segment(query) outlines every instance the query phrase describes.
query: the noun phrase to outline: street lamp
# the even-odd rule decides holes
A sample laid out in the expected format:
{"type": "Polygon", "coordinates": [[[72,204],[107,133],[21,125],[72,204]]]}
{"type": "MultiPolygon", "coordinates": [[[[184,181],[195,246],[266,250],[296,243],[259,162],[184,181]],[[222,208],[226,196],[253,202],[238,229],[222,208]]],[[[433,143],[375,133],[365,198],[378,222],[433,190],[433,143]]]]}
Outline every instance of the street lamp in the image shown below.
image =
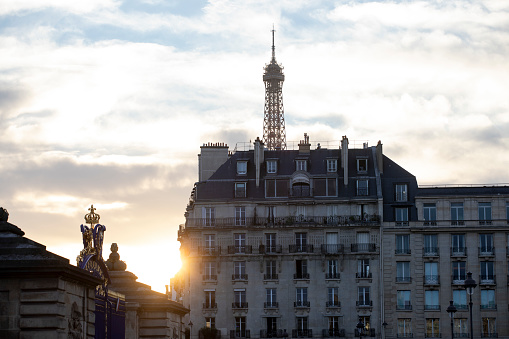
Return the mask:
{"type": "Polygon", "coordinates": [[[359,335],[360,339],[362,339],[363,331],[364,327],[364,323],[362,322],[361,318],[359,318],[359,322],[357,323],[356,328],[358,329],[359,333],[359,335]]]}
{"type": "Polygon", "coordinates": [[[193,324],[191,320],[188,324],[188,325],[190,328],[190,339],[192,339],[192,330],[193,324]]]}
{"type": "Polygon", "coordinates": [[[451,338],[454,338],[454,326],[453,324],[454,314],[457,310],[453,303],[453,299],[452,301],[451,299],[450,304],[446,310],[449,314],[451,319],[451,338]]]}
{"type": "Polygon", "coordinates": [[[464,285],[467,291],[467,292],[470,296],[470,300],[469,304],[470,308],[470,329],[471,339],[473,339],[473,325],[472,310],[473,306],[472,299],[472,295],[474,291],[474,289],[477,285],[475,281],[472,277],[472,272],[467,272],[467,278],[464,282],[464,285]]]}

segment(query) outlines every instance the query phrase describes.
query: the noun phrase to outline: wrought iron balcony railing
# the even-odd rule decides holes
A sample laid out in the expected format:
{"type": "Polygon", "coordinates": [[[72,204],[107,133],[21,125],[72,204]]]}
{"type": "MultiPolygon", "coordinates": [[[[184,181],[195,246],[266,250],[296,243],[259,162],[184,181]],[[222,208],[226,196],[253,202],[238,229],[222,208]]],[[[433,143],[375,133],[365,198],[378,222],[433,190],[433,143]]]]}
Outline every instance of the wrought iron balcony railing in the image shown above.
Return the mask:
{"type": "Polygon", "coordinates": [[[295,273],[294,275],[294,279],[310,279],[310,274],[308,273],[295,273]]]}
{"type": "Polygon", "coordinates": [[[260,338],[286,338],[288,337],[288,333],[280,329],[274,330],[269,330],[263,329],[261,330],[260,331],[260,338]]]}
{"type": "Polygon", "coordinates": [[[425,305],[424,308],[426,310],[440,310],[440,305],[425,305]]]}
{"type": "Polygon", "coordinates": [[[340,273],[336,272],[332,273],[326,273],[325,278],[328,279],[340,279],[340,273]]]}
{"type": "Polygon", "coordinates": [[[313,249],[314,249],[313,245],[305,244],[307,245],[299,244],[290,244],[289,247],[289,252],[292,253],[313,253],[313,249]]]}
{"type": "Polygon", "coordinates": [[[203,309],[217,309],[217,303],[213,303],[205,302],[207,303],[203,303],[203,309]]]}
{"type": "Polygon", "coordinates": [[[427,285],[439,285],[440,283],[440,276],[438,275],[425,275],[424,278],[424,284],[427,285]]]}
{"type": "Polygon", "coordinates": [[[278,274],[272,273],[274,274],[264,274],[264,280],[278,280],[278,274]]]}
{"type": "Polygon", "coordinates": [[[278,302],[264,302],[264,308],[278,308],[279,306],[278,302]]]}
{"type": "Polygon", "coordinates": [[[326,302],[326,307],[331,308],[337,308],[341,307],[341,302],[337,300],[330,300],[326,302]]]}
{"type": "Polygon", "coordinates": [[[321,247],[321,253],[324,254],[337,254],[344,253],[344,245],[342,244],[322,244],[321,247]]]}
{"type": "Polygon", "coordinates": [[[351,244],[351,252],[376,252],[376,244],[374,243],[353,243],[355,244],[351,244]]]}
{"type": "Polygon", "coordinates": [[[216,281],[217,279],[217,275],[213,274],[204,274],[202,277],[203,280],[205,281],[209,280],[207,281],[216,281]]]}
{"type": "Polygon", "coordinates": [[[452,247],[451,248],[451,257],[463,257],[467,256],[467,248],[463,246],[462,247],[458,247],[454,246],[452,247]]]}
{"type": "Polygon", "coordinates": [[[221,251],[221,250],[220,246],[200,246],[199,245],[198,250],[199,255],[206,256],[216,256],[220,255],[221,251]]]}
{"type": "Polygon", "coordinates": [[[372,274],[371,272],[367,273],[369,272],[356,272],[356,278],[359,279],[370,279],[372,278],[372,274]]]}
{"type": "Polygon", "coordinates": [[[492,274],[481,274],[479,278],[479,284],[484,285],[495,285],[496,283],[496,275],[492,274]]]}
{"type": "Polygon", "coordinates": [[[230,339],[243,338],[250,338],[250,330],[230,330],[230,339]]]}
{"type": "Polygon", "coordinates": [[[403,276],[405,277],[396,277],[396,282],[403,283],[410,283],[411,281],[411,277],[403,276]]]}
{"type": "Polygon", "coordinates": [[[232,280],[248,280],[248,275],[246,274],[232,274],[232,280]]]}
{"type": "Polygon", "coordinates": [[[252,252],[252,246],[250,245],[231,245],[233,246],[228,246],[228,254],[251,254],[252,252]]]}
{"type": "Polygon", "coordinates": [[[423,256],[428,257],[435,257],[439,256],[439,251],[438,247],[424,247],[423,250],[423,256]]]}
{"type": "Polygon", "coordinates": [[[232,304],[232,308],[235,309],[244,309],[248,308],[248,303],[246,302],[233,302],[232,304]]]}
{"type": "Polygon", "coordinates": [[[482,246],[480,247],[479,248],[479,256],[493,256],[494,254],[495,248],[492,246],[482,246]]]}
{"type": "Polygon", "coordinates": [[[294,302],[294,307],[298,308],[299,307],[310,307],[310,302],[308,301],[298,301],[294,302]]]}
{"type": "Polygon", "coordinates": [[[292,329],[292,338],[311,338],[313,337],[312,330],[310,329],[292,329]]]}
{"type": "Polygon", "coordinates": [[[396,309],[399,310],[412,310],[412,305],[410,304],[398,304],[397,306],[396,304],[396,309]]]}
{"type": "Polygon", "coordinates": [[[325,338],[344,337],[346,336],[345,329],[322,329],[322,337],[325,338]]]}
{"type": "Polygon", "coordinates": [[[282,252],[282,246],[280,245],[271,245],[273,246],[260,245],[259,248],[259,253],[262,254],[278,254],[282,252]]]}

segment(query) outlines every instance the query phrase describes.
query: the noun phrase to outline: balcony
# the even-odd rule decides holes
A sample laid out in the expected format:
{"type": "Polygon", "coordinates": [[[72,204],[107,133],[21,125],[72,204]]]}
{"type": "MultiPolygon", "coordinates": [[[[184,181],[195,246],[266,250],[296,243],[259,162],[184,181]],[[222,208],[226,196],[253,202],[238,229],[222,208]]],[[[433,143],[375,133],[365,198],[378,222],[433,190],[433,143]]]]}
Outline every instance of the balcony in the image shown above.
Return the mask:
{"type": "Polygon", "coordinates": [[[292,329],[292,338],[311,338],[313,337],[312,330],[310,329],[292,329]]]}
{"type": "Polygon", "coordinates": [[[216,256],[220,255],[221,251],[221,250],[220,246],[200,246],[199,245],[198,250],[199,255],[204,256],[216,256]]]}
{"type": "Polygon", "coordinates": [[[438,247],[424,247],[423,250],[423,257],[438,257],[439,255],[439,251],[438,247]]]}
{"type": "Polygon", "coordinates": [[[424,278],[424,285],[439,285],[440,283],[440,276],[438,275],[425,275],[424,278]]]}
{"type": "Polygon", "coordinates": [[[440,333],[425,333],[425,338],[442,338],[442,334],[440,333]]]}
{"type": "Polygon", "coordinates": [[[278,274],[264,274],[264,280],[278,280],[278,274]]]}
{"type": "Polygon", "coordinates": [[[344,337],[346,336],[345,329],[322,329],[322,338],[329,338],[340,337],[344,337]]]}
{"type": "Polygon", "coordinates": [[[455,332],[454,334],[454,338],[470,338],[470,337],[469,333],[465,333],[463,332],[459,333],[455,332]]]}
{"type": "Polygon", "coordinates": [[[440,305],[429,305],[425,304],[424,309],[428,311],[439,311],[441,309],[440,305]]]}
{"type": "Polygon", "coordinates": [[[466,280],[466,276],[465,274],[462,274],[458,275],[452,275],[452,285],[456,285],[463,286],[464,284],[465,278],[466,280]]]}
{"type": "Polygon", "coordinates": [[[411,277],[406,277],[406,276],[404,277],[396,277],[396,282],[401,283],[411,283],[411,277]]]}
{"type": "Polygon", "coordinates": [[[344,253],[344,245],[342,244],[322,244],[321,247],[321,253],[324,254],[339,254],[344,253]]]}
{"type": "Polygon", "coordinates": [[[292,244],[290,245],[289,246],[289,253],[313,253],[313,245],[292,244]]]}
{"type": "Polygon", "coordinates": [[[355,329],[354,337],[360,337],[361,333],[363,337],[376,337],[376,332],[374,328],[369,328],[371,329],[361,329],[363,330],[355,329]]]}
{"type": "Polygon", "coordinates": [[[340,308],[341,306],[341,302],[337,300],[331,300],[326,302],[326,307],[329,308],[340,308]]]}
{"type": "Polygon", "coordinates": [[[413,333],[398,333],[397,336],[397,338],[413,338],[413,333]]]}
{"type": "Polygon", "coordinates": [[[250,338],[250,330],[230,330],[230,339],[241,338],[250,338]]]}
{"type": "Polygon", "coordinates": [[[213,303],[205,302],[207,303],[203,303],[203,309],[206,310],[216,310],[217,308],[217,303],[213,303]]]}
{"type": "Polygon", "coordinates": [[[232,305],[232,309],[247,309],[248,307],[248,303],[246,302],[233,302],[232,305]]]}
{"type": "Polygon", "coordinates": [[[287,338],[288,336],[288,334],[284,331],[280,329],[274,330],[267,330],[264,329],[260,330],[260,338],[287,338]]]}
{"type": "Polygon", "coordinates": [[[369,272],[356,272],[356,279],[372,279],[372,274],[371,272],[367,273],[369,272]]]}
{"type": "Polygon", "coordinates": [[[264,302],[264,308],[267,309],[274,309],[279,307],[278,302],[264,302]]]}
{"type": "Polygon", "coordinates": [[[497,310],[497,305],[493,302],[494,303],[482,304],[480,305],[480,309],[483,310],[497,310]]]}
{"type": "Polygon", "coordinates": [[[467,255],[467,248],[465,247],[451,247],[451,257],[466,257],[467,255]]]}
{"type": "Polygon", "coordinates": [[[310,306],[310,302],[308,301],[298,301],[294,302],[294,307],[297,308],[309,308],[310,306]]]}
{"type": "MultiPolygon", "coordinates": [[[[227,218],[217,218],[213,219],[205,218],[186,218],[186,227],[221,228],[228,228],[236,226],[251,226],[284,225],[291,226],[289,225],[303,224],[311,226],[330,226],[332,227],[354,225],[372,225],[379,226],[381,218],[376,214],[370,215],[366,214],[362,216],[358,215],[326,216],[298,216],[266,217],[253,217],[237,218],[233,217],[227,218]]],[[[178,233],[181,237],[186,230],[184,229],[178,233]]]]}
{"type": "Polygon", "coordinates": [[[236,245],[232,246],[228,246],[228,254],[251,254],[252,252],[252,246],[250,245],[244,245],[238,246],[240,245],[236,245]]]}
{"type": "Polygon", "coordinates": [[[265,245],[260,245],[259,248],[259,253],[262,254],[269,254],[267,255],[274,254],[278,254],[282,253],[282,246],[280,245],[267,246],[265,245]]]}
{"type": "Polygon", "coordinates": [[[298,279],[302,280],[306,280],[310,279],[310,274],[308,273],[295,273],[293,277],[295,278],[293,279],[300,280],[298,279]]]}
{"type": "Polygon", "coordinates": [[[483,247],[479,247],[479,256],[485,257],[488,256],[494,256],[494,247],[490,246],[481,246],[483,247]]]}
{"type": "Polygon", "coordinates": [[[409,248],[396,248],[395,250],[395,254],[398,255],[407,255],[411,254],[411,249],[409,248]]]}
{"type": "Polygon", "coordinates": [[[481,334],[481,338],[498,338],[498,333],[486,333],[482,332],[481,334]]]}
{"type": "Polygon", "coordinates": [[[482,274],[481,276],[480,274],[479,283],[481,285],[496,285],[496,276],[494,275],[488,275],[482,274]]]}
{"type": "Polygon", "coordinates": [[[351,244],[351,252],[362,253],[371,253],[376,252],[376,244],[374,243],[354,243],[356,244],[351,244]]]}
{"type": "Polygon", "coordinates": [[[492,224],[492,220],[479,220],[479,225],[483,226],[484,225],[491,226],[492,224]]]}
{"type": "Polygon", "coordinates": [[[454,303],[454,305],[457,309],[459,311],[464,310],[468,310],[468,305],[466,304],[460,304],[454,303]]]}
{"type": "Polygon", "coordinates": [[[411,311],[412,309],[412,305],[408,303],[404,303],[406,304],[397,304],[396,306],[396,310],[398,310],[411,311]]]}
{"type": "Polygon", "coordinates": [[[373,302],[370,300],[360,300],[356,301],[356,306],[360,308],[368,308],[373,306],[373,302]]]}
{"type": "Polygon", "coordinates": [[[247,281],[248,279],[248,275],[246,274],[232,274],[232,280],[237,281],[247,281]]]}
{"type": "Polygon", "coordinates": [[[217,281],[217,275],[213,274],[204,274],[206,275],[202,275],[203,282],[204,281],[217,281]]]}
{"type": "Polygon", "coordinates": [[[336,273],[326,273],[325,275],[325,279],[330,280],[340,280],[340,273],[334,272],[336,273]]]}

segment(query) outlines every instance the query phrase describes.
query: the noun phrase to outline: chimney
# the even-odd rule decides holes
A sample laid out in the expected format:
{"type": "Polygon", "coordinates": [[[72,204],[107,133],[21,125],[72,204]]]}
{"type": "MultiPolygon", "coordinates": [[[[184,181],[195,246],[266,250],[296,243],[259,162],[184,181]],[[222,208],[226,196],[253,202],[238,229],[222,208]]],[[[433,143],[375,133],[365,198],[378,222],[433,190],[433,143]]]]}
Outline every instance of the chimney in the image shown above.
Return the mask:
{"type": "Polygon", "coordinates": [[[263,164],[264,160],[264,145],[262,141],[261,141],[258,136],[254,143],[254,160],[256,171],[256,187],[259,187],[260,182],[260,178],[261,166],[263,164]]]}
{"type": "Polygon", "coordinates": [[[343,167],[344,173],[344,185],[347,186],[348,184],[348,144],[349,144],[347,136],[346,135],[342,137],[341,144],[341,166],[343,167]]]}
{"type": "Polygon", "coordinates": [[[299,148],[299,154],[310,154],[310,148],[309,137],[306,132],[305,134],[304,132],[304,140],[300,140],[300,143],[298,144],[299,148]]]}
{"type": "Polygon", "coordinates": [[[228,160],[228,145],[224,143],[210,143],[210,142],[200,147],[201,153],[198,155],[199,159],[199,181],[204,181],[211,177],[214,172],[224,163],[228,160]]]}
{"type": "Polygon", "coordinates": [[[383,174],[383,159],[382,144],[380,140],[379,140],[376,147],[376,153],[378,168],[380,173],[383,174]]]}

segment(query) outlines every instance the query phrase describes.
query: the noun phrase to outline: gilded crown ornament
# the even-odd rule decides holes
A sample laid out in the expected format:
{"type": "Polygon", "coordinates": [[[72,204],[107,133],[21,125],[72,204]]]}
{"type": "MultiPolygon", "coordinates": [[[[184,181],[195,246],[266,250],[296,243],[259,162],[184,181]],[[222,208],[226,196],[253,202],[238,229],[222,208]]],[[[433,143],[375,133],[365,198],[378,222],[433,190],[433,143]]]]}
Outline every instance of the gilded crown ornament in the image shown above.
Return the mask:
{"type": "Polygon", "coordinates": [[[93,203],[89,209],[87,209],[91,212],[84,216],[86,223],[91,225],[92,227],[94,224],[98,224],[100,219],[100,215],[93,212],[97,209],[93,207],[93,203]]]}

